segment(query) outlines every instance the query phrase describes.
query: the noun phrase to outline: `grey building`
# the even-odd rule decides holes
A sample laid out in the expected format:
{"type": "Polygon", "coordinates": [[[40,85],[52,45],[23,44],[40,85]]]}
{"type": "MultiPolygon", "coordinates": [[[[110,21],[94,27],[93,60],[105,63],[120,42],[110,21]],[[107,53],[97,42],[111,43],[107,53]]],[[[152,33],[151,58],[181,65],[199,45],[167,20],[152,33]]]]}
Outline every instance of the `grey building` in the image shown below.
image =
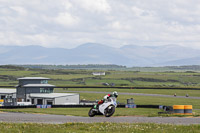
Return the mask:
{"type": "Polygon", "coordinates": [[[16,88],[17,92],[16,91],[17,95],[17,101],[20,102],[31,102],[30,94],[33,93],[53,93],[54,87],[56,86],[49,84],[48,83],[49,78],[37,77],[25,77],[23,78],[18,78],[19,82],[19,84],[16,88]]]}
{"type": "Polygon", "coordinates": [[[35,104],[44,105],[49,104],[53,105],[60,104],[79,104],[79,99],[80,101],[79,94],[73,93],[53,93],[55,86],[48,83],[49,78],[37,77],[25,77],[23,78],[18,78],[19,82],[19,84],[16,88],[16,94],[17,102],[30,102],[31,104],[35,104]]]}

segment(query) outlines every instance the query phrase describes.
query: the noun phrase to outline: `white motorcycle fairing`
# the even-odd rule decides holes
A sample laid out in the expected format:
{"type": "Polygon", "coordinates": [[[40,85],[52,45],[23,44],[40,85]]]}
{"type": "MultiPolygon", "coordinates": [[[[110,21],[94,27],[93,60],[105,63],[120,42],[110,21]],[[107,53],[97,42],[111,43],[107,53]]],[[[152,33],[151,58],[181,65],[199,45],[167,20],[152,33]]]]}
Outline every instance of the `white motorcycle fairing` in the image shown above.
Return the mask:
{"type": "Polygon", "coordinates": [[[104,115],[105,114],[105,110],[108,106],[112,105],[116,107],[117,107],[116,98],[109,98],[110,101],[106,101],[102,104],[99,106],[99,111],[104,115]]]}

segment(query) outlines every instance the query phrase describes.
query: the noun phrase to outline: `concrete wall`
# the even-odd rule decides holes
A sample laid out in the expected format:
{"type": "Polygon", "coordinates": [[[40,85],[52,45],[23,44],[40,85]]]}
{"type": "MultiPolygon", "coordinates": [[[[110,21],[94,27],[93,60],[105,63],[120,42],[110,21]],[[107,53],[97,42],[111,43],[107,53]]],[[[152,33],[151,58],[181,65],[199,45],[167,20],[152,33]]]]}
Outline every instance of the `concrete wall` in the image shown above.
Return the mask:
{"type": "Polygon", "coordinates": [[[79,99],[79,94],[75,94],[75,95],[68,96],[55,98],[55,105],[63,104],[67,104],[68,103],[69,104],[74,103],[79,104],[80,98],[79,99]]]}

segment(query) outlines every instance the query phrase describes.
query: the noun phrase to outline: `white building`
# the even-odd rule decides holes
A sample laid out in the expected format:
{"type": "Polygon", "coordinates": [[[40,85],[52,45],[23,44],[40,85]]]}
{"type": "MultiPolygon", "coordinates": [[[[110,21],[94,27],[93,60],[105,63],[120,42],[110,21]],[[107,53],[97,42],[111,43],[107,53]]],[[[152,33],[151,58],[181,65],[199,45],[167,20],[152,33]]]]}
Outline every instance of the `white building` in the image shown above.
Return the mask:
{"type": "Polygon", "coordinates": [[[1,88],[0,91],[0,99],[9,98],[16,98],[16,89],[5,89],[1,88]]]}
{"type": "Polygon", "coordinates": [[[102,75],[106,75],[105,72],[93,72],[92,75],[98,76],[102,75]]]}
{"type": "Polygon", "coordinates": [[[30,97],[32,100],[32,104],[47,105],[54,105],[69,104],[79,104],[80,98],[79,99],[79,94],[73,93],[50,93],[46,94],[36,93],[32,93],[31,95],[30,93],[30,97]]]}

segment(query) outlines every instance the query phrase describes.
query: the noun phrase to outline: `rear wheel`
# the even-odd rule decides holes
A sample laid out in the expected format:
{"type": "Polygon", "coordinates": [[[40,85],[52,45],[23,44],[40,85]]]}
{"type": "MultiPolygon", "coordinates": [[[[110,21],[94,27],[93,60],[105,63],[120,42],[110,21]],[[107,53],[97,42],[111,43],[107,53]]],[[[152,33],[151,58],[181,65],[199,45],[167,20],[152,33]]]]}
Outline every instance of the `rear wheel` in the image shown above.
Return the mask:
{"type": "Polygon", "coordinates": [[[115,111],[115,106],[111,105],[112,106],[108,106],[105,110],[105,114],[103,114],[107,117],[109,117],[113,115],[115,111]]]}
{"type": "Polygon", "coordinates": [[[88,113],[89,117],[94,117],[95,115],[95,111],[94,113],[93,108],[91,108],[88,113]]]}

